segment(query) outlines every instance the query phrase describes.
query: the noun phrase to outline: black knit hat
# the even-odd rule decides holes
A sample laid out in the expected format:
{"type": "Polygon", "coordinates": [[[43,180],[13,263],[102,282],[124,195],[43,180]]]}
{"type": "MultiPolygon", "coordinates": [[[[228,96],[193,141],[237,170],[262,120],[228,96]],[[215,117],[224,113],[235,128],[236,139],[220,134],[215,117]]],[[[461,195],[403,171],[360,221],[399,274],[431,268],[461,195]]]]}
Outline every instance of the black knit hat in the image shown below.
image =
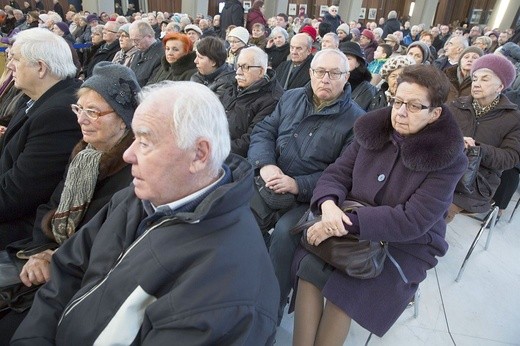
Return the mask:
{"type": "Polygon", "coordinates": [[[109,105],[113,108],[117,115],[121,117],[128,128],[130,128],[134,113],[138,105],[137,96],[141,89],[138,83],[134,72],[129,68],[125,66],[106,61],[97,63],[93,70],[93,74],[82,84],[81,88],[89,88],[100,94],[109,105]]]}

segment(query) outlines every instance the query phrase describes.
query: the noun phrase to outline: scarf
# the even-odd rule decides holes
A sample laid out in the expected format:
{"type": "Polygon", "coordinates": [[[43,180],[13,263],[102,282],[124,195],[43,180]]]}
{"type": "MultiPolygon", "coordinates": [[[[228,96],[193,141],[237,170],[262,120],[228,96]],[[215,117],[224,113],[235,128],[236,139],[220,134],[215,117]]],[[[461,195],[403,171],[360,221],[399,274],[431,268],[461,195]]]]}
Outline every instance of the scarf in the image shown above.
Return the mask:
{"type": "Polygon", "coordinates": [[[476,100],[473,100],[472,105],[475,112],[477,118],[478,118],[484,115],[496,107],[500,100],[500,93],[489,105],[485,106],[480,106],[476,100]]]}
{"type": "Polygon", "coordinates": [[[101,158],[102,152],[96,150],[89,144],[85,149],[78,153],[70,163],[59,205],[51,221],[52,231],[57,242],[61,244],[72,235],[83,218],[93,196],[99,172],[99,165],[101,158]]]}

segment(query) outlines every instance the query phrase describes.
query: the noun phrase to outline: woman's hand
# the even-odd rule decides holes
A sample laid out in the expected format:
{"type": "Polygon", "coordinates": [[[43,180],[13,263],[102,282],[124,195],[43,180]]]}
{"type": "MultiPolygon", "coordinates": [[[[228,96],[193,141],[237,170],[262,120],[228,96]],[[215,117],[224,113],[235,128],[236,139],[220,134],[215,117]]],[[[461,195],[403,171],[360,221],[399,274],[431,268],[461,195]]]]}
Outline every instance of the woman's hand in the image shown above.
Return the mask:
{"type": "Polygon", "coordinates": [[[267,41],[266,48],[271,48],[274,44],[274,40],[275,39],[271,38],[267,41]]]}
{"type": "Polygon", "coordinates": [[[3,126],[0,126],[0,136],[3,136],[4,135],[6,130],[7,130],[7,127],[3,126]]]}
{"type": "Polygon", "coordinates": [[[33,285],[39,285],[49,281],[50,277],[50,264],[54,250],[49,249],[34,255],[30,256],[28,262],[24,266],[20,274],[20,279],[27,287],[31,287],[33,285]]]}
{"type": "Polygon", "coordinates": [[[265,180],[266,184],[266,187],[272,190],[276,193],[281,194],[289,193],[297,195],[299,191],[298,186],[296,182],[293,178],[282,173],[272,176],[269,180],[265,180]]]}
{"type": "Polygon", "coordinates": [[[463,137],[464,141],[465,148],[471,147],[472,146],[476,146],[475,140],[471,137],[463,137]]]}
{"type": "Polygon", "coordinates": [[[349,233],[344,227],[344,223],[348,225],[352,225],[352,223],[348,217],[333,201],[329,200],[321,204],[322,216],[322,220],[310,227],[307,231],[307,240],[310,245],[318,246],[323,241],[333,236],[340,237],[349,233]]]}

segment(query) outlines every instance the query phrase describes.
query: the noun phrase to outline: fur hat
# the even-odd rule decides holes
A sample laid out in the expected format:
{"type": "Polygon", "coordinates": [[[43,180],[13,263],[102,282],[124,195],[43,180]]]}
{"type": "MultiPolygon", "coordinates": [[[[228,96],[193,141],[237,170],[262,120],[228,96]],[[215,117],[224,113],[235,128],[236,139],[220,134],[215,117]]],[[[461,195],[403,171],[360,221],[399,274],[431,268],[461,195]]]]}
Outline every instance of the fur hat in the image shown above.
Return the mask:
{"type": "Polygon", "coordinates": [[[479,55],[479,57],[481,57],[485,54],[484,53],[479,47],[475,46],[471,46],[463,50],[459,57],[458,64],[460,67],[462,57],[466,54],[472,52],[470,53],[475,53],[479,55]]]}
{"type": "Polygon", "coordinates": [[[355,42],[350,41],[343,44],[342,43],[341,51],[346,55],[348,55],[355,56],[360,63],[365,64],[366,64],[366,62],[364,54],[359,44],[355,42]]]}
{"type": "Polygon", "coordinates": [[[300,29],[300,33],[305,33],[309,35],[313,40],[313,42],[315,42],[317,37],[317,32],[315,28],[310,25],[307,25],[300,29]]]}
{"type": "Polygon", "coordinates": [[[418,47],[422,52],[423,56],[422,63],[428,62],[430,58],[430,52],[431,54],[429,47],[424,43],[420,41],[414,41],[409,45],[407,49],[407,54],[411,47],[418,47]]]}
{"type": "Polygon", "coordinates": [[[488,54],[481,57],[474,62],[471,71],[471,76],[476,71],[480,69],[486,68],[492,71],[501,81],[505,90],[511,85],[514,80],[516,76],[516,71],[514,65],[506,58],[500,55],[496,54],[488,54]]]}
{"type": "Polygon", "coordinates": [[[191,30],[195,31],[196,32],[201,36],[203,35],[202,31],[198,26],[193,24],[188,24],[190,25],[186,25],[184,29],[184,33],[186,33],[191,30]]]}
{"type": "Polygon", "coordinates": [[[388,59],[383,65],[380,71],[382,78],[386,80],[390,73],[400,68],[411,65],[415,65],[417,63],[412,58],[406,55],[401,55],[403,56],[395,56],[388,59]]]}
{"type": "Polygon", "coordinates": [[[134,113],[138,105],[137,96],[141,89],[138,83],[134,72],[129,68],[125,66],[106,61],[102,61],[95,65],[92,76],[87,79],[81,86],[81,88],[89,88],[100,94],[103,98],[114,110],[117,115],[121,117],[128,128],[130,128],[134,113]]]}
{"type": "Polygon", "coordinates": [[[238,39],[244,43],[246,45],[248,44],[249,38],[249,33],[247,29],[243,27],[236,27],[232,29],[229,34],[228,37],[234,37],[238,39]]]}
{"type": "Polygon", "coordinates": [[[350,29],[349,25],[344,23],[344,24],[339,25],[337,29],[336,28],[336,32],[337,34],[338,30],[340,30],[344,32],[348,35],[350,33],[350,29]]]}
{"type": "Polygon", "coordinates": [[[371,41],[374,41],[375,37],[373,32],[368,29],[364,29],[361,33],[361,35],[365,36],[366,37],[371,41]]]}
{"type": "Polygon", "coordinates": [[[519,64],[520,62],[520,47],[519,45],[512,42],[507,42],[500,48],[499,48],[498,52],[507,58],[514,64],[519,64]]]}
{"type": "Polygon", "coordinates": [[[68,25],[64,22],[58,22],[54,24],[59,27],[59,28],[65,35],[70,33],[68,25]]]}

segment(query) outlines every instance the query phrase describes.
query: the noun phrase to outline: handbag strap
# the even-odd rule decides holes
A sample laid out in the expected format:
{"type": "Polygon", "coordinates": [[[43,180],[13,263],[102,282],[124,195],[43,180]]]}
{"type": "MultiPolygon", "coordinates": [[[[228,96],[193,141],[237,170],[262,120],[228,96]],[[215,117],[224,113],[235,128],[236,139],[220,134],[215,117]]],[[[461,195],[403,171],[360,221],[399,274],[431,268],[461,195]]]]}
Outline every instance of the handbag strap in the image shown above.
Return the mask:
{"type": "Polygon", "coordinates": [[[399,273],[403,281],[407,284],[408,282],[408,280],[399,264],[398,263],[388,250],[388,244],[386,243],[384,243],[384,250],[387,256],[394,265],[399,273]]]}

